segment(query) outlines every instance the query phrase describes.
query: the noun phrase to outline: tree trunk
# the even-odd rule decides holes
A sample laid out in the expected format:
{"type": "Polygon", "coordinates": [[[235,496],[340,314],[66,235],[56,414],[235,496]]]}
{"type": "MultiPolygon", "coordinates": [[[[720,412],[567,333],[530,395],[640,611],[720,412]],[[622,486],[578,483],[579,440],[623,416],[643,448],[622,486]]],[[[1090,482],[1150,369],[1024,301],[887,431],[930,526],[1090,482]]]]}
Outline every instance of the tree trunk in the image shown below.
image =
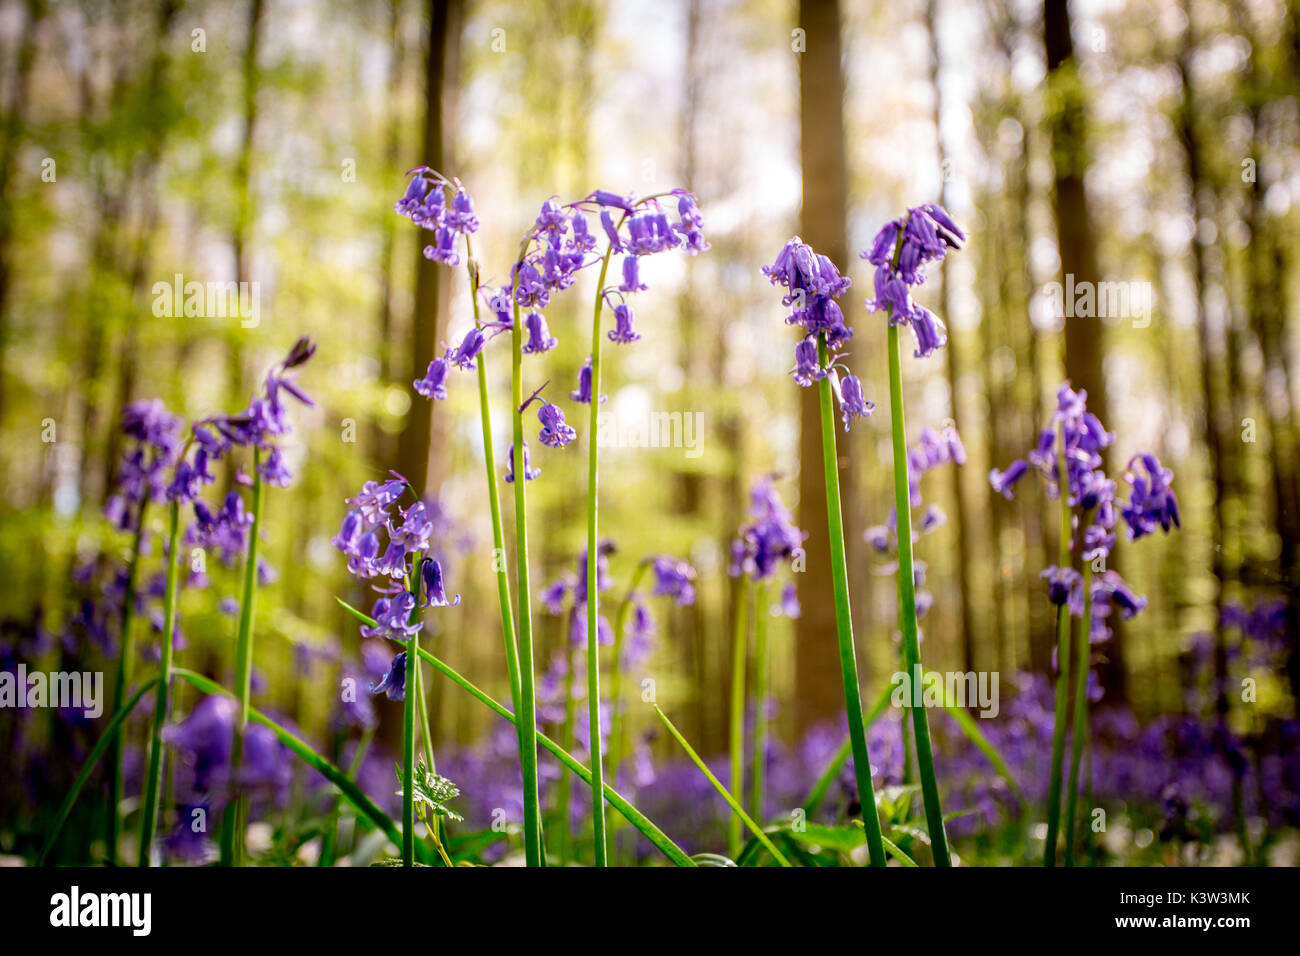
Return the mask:
{"type": "MultiPolygon", "coordinates": [[[[803,187],[800,231],[803,239],[845,271],[848,266],[846,229],[847,179],[843,110],[844,84],[839,0],[800,0],[799,24],[806,32],[806,51],[799,55],[800,79],[800,155],[803,187]]],[[[843,688],[837,666],[838,646],[826,511],[819,397],[816,388],[801,388],[800,392],[799,525],[810,534],[804,545],[807,557],[807,572],[796,575],[803,612],[796,627],[796,724],[800,734],[816,723],[837,717],[842,711],[843,688]]],[[[845,496],[845,544],[859,540],[860,529],[852,517],[854,496],[845,496]]],[[[839,443],[839,463],[842,471],[849,465],[849,442],[839,443]]]]}

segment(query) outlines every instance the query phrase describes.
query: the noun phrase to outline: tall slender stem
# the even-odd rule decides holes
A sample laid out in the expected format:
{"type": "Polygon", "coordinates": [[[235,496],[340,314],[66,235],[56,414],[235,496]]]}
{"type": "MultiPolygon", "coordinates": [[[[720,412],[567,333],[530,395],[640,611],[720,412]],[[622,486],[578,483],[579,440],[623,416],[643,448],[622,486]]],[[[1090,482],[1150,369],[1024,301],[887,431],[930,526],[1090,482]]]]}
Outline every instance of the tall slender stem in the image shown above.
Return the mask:
{"type": "MultiPolygon", "coordinates": [[[[513,612],[509,586],[509,576],[499,495],[491,417],[485,352],[481,351],[476,358],[480,417],[493,537],[493,559],[513,709],[518,713],[520,688],[519,664],[513,612]]],[[[470,278],[473,316],[476,327],[480,324],[479,285],[478,269],[473,256],[470,237],[466,235],[467,270],[470,278]]]]}
{"type": "MultiPolygon", "coordinates": [[[[923,671],[920,657],[915,592],[914,564],[912,547],[911,504],[901,374],[901,358],[898,325],[891,321],[888,325],[888,352],[898,555],[898,589],[906,671],[914,682],[922,681],[923,671]]],[[[935,865],[941,867],[952,866],[939,797],[926,707],[911,707],[918,771],[935,865]]]]}
{"type": "MultiPolygon", "coordinates": [[[[637,588],[651,563],[643,560],[637,567],[629,587],[617,609],[614,625],[614,643],[612,649],[610,696],[611,704],[609,738],[609,774],[614,786],[618,785],[620,767],[626,751],[626,723],[623,705],[623,658],[622,653],[626,637],[625,633],[627,617],[637,588]]],[[[622,822],[621,816],[615,815],[609,823],[609,840],[613,847],[615,866],[619,861],[618,837],[622,822]]]]}
{"type": "MultiPolygon", "coordinates": [[[[1047,811],[1047,831],[1043,865],[1050,867],[1055,866],[1056,848],[1060,817],[1061,776],[1064,753],[1064,741],[1068,716],[1068,699],[1071,662],[1070,629],[1068,601],[1058,606],[1057,629],[1057,651],[1058,673],[1055,692],[1056,696],[1047,811]]],[[[1068,480],[1064,456],[1064,429],[1059,427],[1057,436],[1060,519],[1059,567],[1065,569],[1071,566],[1072,515],[1069,504],[1068,480]]]]}
{"type": "MultiPolygon", "coordinates": [[[[414,780],[415,764],[415,716],[420,697],[419,676],[419,632],[412,632],[407,645],[405,667],[403,711],[403,791],[402,859],[404,867],[414,866],[415,846],[414,780]]],[[[418,614],[418,604],[421,556],[417,554],[410,573],[409,592],[417,599],[410,615],[413,621],[418,614]]]]}
{"type": "Polygon", "coordinates": [[[179,501],[172,501],[169,510],[169,525],[164,598],[164,623],[160,656],[160,669],[150,741],[148,770],[145,782],[139,850],[139,866],[150,865],[152,848],[157,825],[158,794],[163,772],[162,732],[168,713],[168,698],[172,675],[173,641],[177,600],[177,574],[179,527],[179,501]]]}
{"type": "Polygon", "coordinates": [[[1080,621],[1076,640],[1075,669],[1075,706],[1070,766],[1068,779],[1064,865],[1070,868],[1074,863],[1074,842],[1079,773],[1083,748],[1087,737],[1088,715],[1087,682],[1090,663],[1090,636],[1092,611],[1091,590],[1092,570],[1090,562],[1085,562],[1083,575],[1084,613],[1080,621]]]}
{"type": "Polygon", "coordinates": [[[594,862],[597,867],[607,866],[606,826],[603,791],[604,779],[600,706],[598,638],[599,600],[597,590],[598,574],[598,419],[601,389],[601,322],[606,276],[613,248],[612,243],[606,251],[598,278],[593,313],[591,352],[591,397],[588,434],[587,540],[587,675],[591,754],[594,862]]]}
{"type": "MultiPolygon", "coordinates": [[[[569,637],[575,609],[571,608],[568,613],[568,626],[565,633],[564,713],[561,734],[561,744],[568,752],[573,750],[575,735],[574,731],[576,702],[574,696],[576,660],[576,649],[569,637]]],[[[572,778],[569,772],[562,768],[557,789],[557,822],[560,844],[558,853],[561,866],[567,866],[571,859],[572,847],[572,827],[570,810],[572,794],[572,778]]]]}
{"type": "Polygon", "coordinates": [[[765,819],[766,795],[765,791],[768,736],[767,704],[769,671],[768,636],[768,592],[766,580],[757,580],[756,585],[755,613],[754,720],[752,771],[751,815],[761,823],[765,819]]]}
{"type": "Polygon", "coordinates": [[[263,506],[263,482],[258,468],[261,458],[261,449],[253,448],[253,492],[252,515],[244,574],[235,665],[235,692],[238,696],[239,710],[232,747],[230,780],[233,788],[232,797],[224,814],[222,838],[222,861],[225,865],[238,866],[242,864],[244,852],[244,837],[247,821],[247,800],[239,784],[244,743],[250,708],[253,631],[257,585],[258,552],[263,506]]]}
{"type": "MultiPolygon", "coordinates": [[[[884,866],[886,862],[879,819],[876,808],[863,716],[852,623],[843,528],[833,403],[829,378],[819,381],[819,392],[827,514],[839,653],[846,708],[861,810],[871,865],[884,866]]],[[[824,367],[829,363],[824,333],[818,335],[819,362],[824,367]]]]}
{"type": "MultiPolygon", "coordinates": [[[[746,613],[751,585],[751,578],[746,574],[738,579],[735,586],[735,605],[733,614],[732,669],[729,736],[730,762],[730,788],[732,792],[743,794],[744,774],[744,731],[745,685],[747,650],[747,630],[746,613]]],[[[743,846],[743,822],[737,814],[729,817],[728,846],[732,859],[739,855],[743,846]]]]}
{"type": "Polygon", "coordinates": [[[531,600],[529,580],[526,510],[526,466],[524,457],[522,357],[522,323],[518,300],[513,303],[512,342],[512,402],[517,569],[518,619],[518,639],[520,682],[518,722],[521,745],[521,766],[523,789],[526,863],[530,866],[543,866],[543,856],[537,776],[537,731],[535,697],[534,656],[532,640],[531,600]]]}
{"type": "MultiPolygon", "coordinates": [[[[118,665],[111,713],[116,714],[121,710],[131,673],[131,666],[134,653],[132,626],[134,621],[135,599],[148,499],[147,493],[142,498],[139,506],[124,591],[121,620],[118,665]]],[[[111,752],[107,848],[109,865],[118,865],[118,846],[121,822],[118,809],[123,797],[122,757],[125,733],[114,735],[111,752]]]]}

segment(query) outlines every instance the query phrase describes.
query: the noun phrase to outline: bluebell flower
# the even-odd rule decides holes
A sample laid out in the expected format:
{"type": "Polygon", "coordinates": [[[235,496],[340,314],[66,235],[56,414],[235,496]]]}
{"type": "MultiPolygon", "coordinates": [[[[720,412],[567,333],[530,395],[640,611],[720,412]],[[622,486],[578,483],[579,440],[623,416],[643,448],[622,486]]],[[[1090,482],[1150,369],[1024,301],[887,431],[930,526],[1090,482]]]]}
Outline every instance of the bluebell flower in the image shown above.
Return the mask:
{"type": "Polygon", "coordinates": [[[417,380],[413,383],[415,391],[426,398],[441,400],[447,399],[448,394],[445,386],[449,371],[449,363],[447,358],[435,358],[429,365],[424,378],[417,380]]]}
{"type": "Polygon", "coordinates": [[[822,367],[819,359],[817,345],[813,340],[805,338],[798,342],[795,349],[795,367],[789,372],[798,385],[807,387],[827,376],[827,370],[822,367]]]}
{"type": "Polygon", "coordinates": [[[697,595],[693,583],[697,573],[689,562],[665,556],[654,558],[652,566],[656,581],[653,592],[654,596],[664,596],[673,598],[680,606],[687,606],[693,604],[697,595]]]}
{"type": "Polygon", "coordinates": [[[844,430],[848,432],[851,419],[859,417],[869,417],[874,407],[874,403],[865,399],[860,381],[856,376],[846,375],[839,383],[840,405],[844,430]]]}
{"type": "Polygon", "coordinates": [[[576,439],[577,435],[576,431],[566,423],[564,413],[559,407],[544,401],[538,412],[538,418],[543,426],[539,435],[540,442],[550,447],[562,448],[576,439]]]}
{"type": "Polygon", "coordinates": [[[377,685],[371,681],[369,690],[372,695],[384,694],[392,701],[404,701],[406,676],[406,652],[402,651],[395,655],[388,671],[377,685]]]}
{"type": "Polygon", "coordinates": [[[461,260],[456,248],[457,232],[447,225],[437,228],[435,235],[436,243],[424,247],[423,254],[425,258],[450,266],[458,266],[461,260]]]}
{"type": "Polygon", "coordinates": [[[425,558],[422,564],[421,571],[424,593],[424,599],[420,605],[422,607],[446,607],[458,605],[462,599],[458,593],[454,598],[448,601],[440,562],[430,558],[425,558]]]}
{"type": "Polygon", "coordinates": [[[616,323],[616,328],[608,333],[609,340],[619,344],[631,343],[638,340],[642,337],[633,329],[633,322],[634,316],[631,307],[624,303],[620,303],[614,306],[614,312],[616,323]]]}
{"type": "Polygon", "coordinates": [[[556,339],[550,336],[549,331],[544,315],[540,312],[532,311],[524,318],[524,327],[528,334],[528,340],[522,347],[522,351],[526,354],[542,353],[553,348],[558,344],[556,339]]]}
{"type": "MultiPolygon", "coordinates": [[[[530,467],[529,447],[525,441],[523,448],[524,476],[526,480],[535,480],[540,474],[540,469],[530,467]]],[[[513,483],[515,479],[514,464],[515,454],[514,444],[510,443],[506,452],[507,470],[504,478],[507,483],[513,483]]]]}
{"type": "Polygon", "coordinates": [[[445,358],[460,369],[473,369],[476,357],[483,349],[486,343],[482,332],[477,328],[472,328],[467,333],[459,346],[453,350],[449,348],[445,358]]]}
{"type": "MultiPolygon", "coordinates": [[[[570,392],[571,400],[577,403],[590,404],[592,399],[592,360],[590,355],[579,373],[578,389],[570,392]]],[[[604,402],[608,396],[600,395],[600,402],[604,402]]]]}

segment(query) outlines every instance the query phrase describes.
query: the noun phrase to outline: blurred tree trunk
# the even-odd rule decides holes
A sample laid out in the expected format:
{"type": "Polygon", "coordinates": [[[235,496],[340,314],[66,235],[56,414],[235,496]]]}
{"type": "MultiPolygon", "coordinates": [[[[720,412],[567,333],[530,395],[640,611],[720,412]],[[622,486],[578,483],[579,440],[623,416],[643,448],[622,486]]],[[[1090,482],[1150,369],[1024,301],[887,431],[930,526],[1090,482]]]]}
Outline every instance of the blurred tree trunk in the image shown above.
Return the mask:
{"type": "MultiPolygon", "coordinates": [[[[252,160],[258,120],[258,92],[260,81],[257,60],[262,37],[265,11],[264,0],[250,0],[247,10],[245,41],[242,54],[242,112],[243,126],[234,175],[236,201],[235,218],[231,238],[237,284],[249,280],[252,269],[250,248],[253,219],[253,205],[252,160]]],[[[228,337],[228,374],[232,400],[237,404],[243,401],[243,327],[233,327],[226,330],[228,337]]]]}
{"type": "MultiPolygon", "coordinates": [[[[1212,337],[1206,299],[1208,280],[1207,257],[1198,228],[1191,241],[1199,368],[1205,442],[1211,489],[1209,529],[1211,544],[1211,604],[1213,611],[1213,637],[1214,707],[1220,723],[1226,719],[1228,709],[1227,690],[1227,656],[1222,623],[1223,591],[1226,578],[1226,555],[1224,510],[1226,485],[1222,411],[1227,405],[1228,397],[1220,394],[1215,357],[1215,343],[1212,337]]],[[[1197,104],[1190,71],[1190,63],[1196,42],[1190,1],[1184,0],[1183,7],[1189,19],[1177,60],[1181,86],[1176,125],[1185,160],[1192,219],[1197,224],[1210,213],[1204,209],[1206,187],[1202,153],[1195,125],[1197,104]]]]}
{"type": "MultiPolygon", "coordinates": [[[[1072,275],[1076,283],[1101,281],[1095,238],[1084,181],[1088,163],[1083,89],[1074,52],[1068,0],[1044,0],[1044,40],[1047,67],[1046,106],[1055,179],[1054,203],[1062,284],[1072,275]]],[[[1108,427],[1113,427],[1108,412],[1102,362],[1106,326],[1096,317],[1066,317],[1064,321],[1065,373],[1074,388],[1087,390],[1089,410],[1108,427]]],[[[1116,623],[1103,660],[1096,668],[1107,703],[1122,704],[1127,698],[1122,628],[1116,623]]]]}
{"type": "MultiPolygon", "coordinates": [[[[405,46],[401,32],[400,0],[391,0],[388,6],[391,48],[387,84],[391,94],[386,101],[383,164],[385,177],[398,174],[403,140],[400,105],[405,61],[405,46]]],[[[397,218],[386,205],[381,211],[379,226],[381,241],[377,277],[379,286],[378,343],[379,380],[386,383],[393,379],[393,253],[396,234],[397,218]]],[[[374,428],[372,437],[373,455],[376,461],[392,460],[395,450],[391,436],[379,428],[374,428]]]]}
{"type": "MultiPolygon", "coordinates": [[[[426,112],[421,152],[415,165],[427,165],[444,172],[446,143],[444,132],[445,99],[451,86],[448,65],[455,64],[459,39],[460,0],[429,0],[429,24],[425,79],[426,112]]],[[[412,324],[410,358],[405,379],[411,381],[422,378],[429,364],[437,355],[445,286],[439,273],[440,265],[423,257],[423,244],[417,242],[415,303],[412,324]]],[[[432,470],[433,402],[416,399],[412,404],[398,442],[398,469],[422,495],[431,493],[430,478],[432,470]]]]}
{"type": "MultiPolygon", "coordinates": [[[[806,31],[806,51],[800,54],[800,155],[803,189],[800,230],[803,240],[847,271],[846,211],[848,195],[843,107],[844,93],[839,0],[800,0],[798,25],[806,31]]],[[[796,725],[800,734],[814,724],[843,713],[843,688],[837,665],[838,649],[823,468],[819,396],[817,388],[801,388],[800,394],[799,525],[810,534],[804,545],[807,558],[807,571],[796,576],[803,613],[796,623],[796,725]]],[[[860,539],[853,494],[844,497],[844,523],[846,543],[860,539]]],[[[849,467],[849,442],[838,444],[840,470],[849,467]]],[[[864,631],[859,620],[854,630],[864,631]]]]}
{"type": "Polygon", "coordinates": [[[9,333],[8,298],[10,283],[10,249],[14,228],[13,202],[10,187],[19,148],[24,136],[30,93],[30,78],[35,59],[37,40],[46,10],[44,3],[39,0],[30,0],[26,5],[26,18],[11,70],[6,70],[5,83],[8,93],[0,120],[0,190],[0,421],[3,421],[8,384],[5,369],[9,333]]]}
{"type": "MultiPolygon", "coordinates": [[[[965,671],[974,671],[974,648],[978,634],[974,624],[975,616],[972,608],[970,579],[971,557],[962,467],[949,467],[954,514],[954,525],[957,547],[956,564],[958,620],[956,628],[959,658],[965,671]]],[[[939,201],[946,209],[950,201],[948,186],[951,174],[942,129],[943,99],[941,81],[942,61],[937,29],[938,15],[937,0],[926,0],[925,22],[929,40],[931,62],[930,77],[934,100],[934,121],[937,157],[942,176],[939,201]]],[[[949,389],[952,422],[958,433],[962,433],[962,416],[959,408],[961,391],[959,346],[952,317],[953,300],[951,276],[946,257],[941,264],[941,315],[948,324],[949,343],[944,351],[949,389]]]]}

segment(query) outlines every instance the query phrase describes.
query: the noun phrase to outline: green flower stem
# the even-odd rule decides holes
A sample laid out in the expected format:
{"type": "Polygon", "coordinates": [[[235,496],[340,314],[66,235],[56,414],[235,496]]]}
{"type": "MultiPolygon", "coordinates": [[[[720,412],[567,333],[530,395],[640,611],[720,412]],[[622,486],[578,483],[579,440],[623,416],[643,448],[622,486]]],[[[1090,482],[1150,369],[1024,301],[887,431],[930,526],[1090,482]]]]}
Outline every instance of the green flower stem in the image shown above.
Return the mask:
{"type": "MultiPolygon", "coordinates": [[[[403,720],[402,855],[403,866],[412,867],[415,862],[415,823],[414,800],[415,744],[415,718],[417,706],[421,701],[419,666],[419,631],[412,633],[407,645],[407,655],[405,663],[403,720]]],[[[408,590],[417,601],[411,612],[412,623],[418,616],[418,606],[421,554],[417,553],[411,567],[408,590]]]]}
{"type": "MultiPolygon", "coordinates": [[[[888,353],[898,552],[898,586],[905,669],[918,680],[922,673],[917,622],[912,544],[911,507],[901,372],[901,358],[898,326],[891,321],[888,327],[888,353]]],[[[947,838],[941,809],[926,708],[914,706],[911,710],[918,771],[935,864],[939,867],[951,867],[947,838]]]]}
{"type": "MultiPolygon", "coordinates": [[[[847,717],[861,808],[871,865],[884,866],[886,861],[871,775],[871,768],[863,719],[849,596],[835,432],[836,427],[830,381],[828,376],[819,382],[820,409],[830,551],[840,661],[847,717]]],[[[829,363],[824,333],[818,335],[819,363],[824,367],[829,363]]]]}
{"type": "Polygon", "coordinates": [[[526,510],[526,470],[524,455],[522,357],[522,321],[519,305],[516,300],[513,305],[512,340],[512,416],[513,420],[515,516],[516,526],[519,667],[520,671],[519,727],[523,789],[526,862],[528,866],[543,866],[543,856],[537,774],[537,750],[538,736],[536,718],[534,660],[528,558],[526,510]]]}
{"type": "Polygon", "coordinates": [[[148,771],[145,779],[139,848],[139,866],[145,867],[150,865],[158,813],[158,795],[163,773],[162,730],[168,715],[168,697],[171,683],[173,660],[173,641],[177,601],[178,550],[179,538],[179,501],[171,501],[169,509],[169,525],[164,598],[164,622],[160,655],[160,673],[156,690],[155,707],[150,740],[148,771]]]}
{"type": "Polygon", "coordinates": [[[598,514],[598,422],[601,388],[601,322],[606,276],[613,249],[612,243],[605,253],[598,278],[593,313],[591,352],[591,396],[588,435],[587,536],[587,665],[588,699],[593,785],[592,789],[594,864],[599,868],[607,865],[606,825],[602,789],[604,779],[603,762],[600,743],[602,739],[600,705],[598,634],[599,599],[597,590],[598,514]]]}
{"type": "MultiPolygon", "coordinates": [[[[802,807],[807,818],[812,818],[820,806],[832,784],[839,776],[852,751],[852,738],[847,736],[803,802],[802,807]]],[[[887,685],[870,710],[864,717],[864,727],[871,727],[891,704],[894,687],[892,683],[887,685]]]]}
{"type": "Polygon", "coordinates": [[[1090,664],[1090,635],[1092,610],[1091,593],[1092,570],[1091,563],[1086,562],[1083,573],[1084,613],[1080,621],[1076,640],[1075,673],[1075,706],[1070,766],[1068,780],[1064,864],[1068,868],[1074,865],[1074,842],[1079,776],[1082,753],[1087,736],[1088,716],[1087,681],[1090,664]]]}
{"type": "MultiPolygon", "coordinates": [[[[498,487],[499,477],[496,473],[495,448],[493,439],[485,352],[481,351],[476,359],[480,417],[493,537],[493,557],[512,703],[518,712],[520,689],[519,661],[509,583],[508,565],[505,559],[505,543],[498,487]]],[[[468,234],[466,238],[467,268],[470,278],[473,315],[475,326],[480,325],[479,284],[478,268],[474,259],[468,234]]],[[[521,755],[525,745],[521,737],[521,755]]]]}
{"type": "MultiPolygon", "coordinates": [[[[617,784],[619,771],[624,755],[627,751],[626,724],[624,717],[622,652],[626,636],[625,632],[627,619],[635,592],[646,572],[651,566],[650,562],[644,561],[638,565],[628,589],[617,609],[614,625],[614,641],[612,652],[610,695],[611,705],[608,765],[610,778],[617,784]]],[[[618,832],[621,828],[621,820],[617,816],[609,823],[609,841],[614,846],[615,864],[619,859],[618,832]]]]}
{"type": "MultiPolygon", "coordinates": [[[[133,637],[134,607],[148,499],[147,494],[140,501],[125,585],[120,632],[118,664],[111,714],[121,710],[127,686],[130,680],[133,654],[133,637]]],[[[119,809],[123,796],[122,756],[124,747],[124,734],[116,734],[111,744],[107,847],[109,866],[118,866],[118,847],[121,823],[119,809]]]]}
{"type": "Polygon", "coordinates": [[[158,680],[153,678],[134,691],[114,713],[101,736],[92,749],[79,773],[64,798],[36,861],[36,866],[42,866],[53,848],[71,810],[84,786],[104,752],[119,739],[121,730],[127,718],[147,692],[156,687],[158,680]]]}
{"type": "MultiPolygon", "coordinates": [[[[252,522],[249,532],[249,543],[244,572],[243,590],[236,652],[235,689],[240,706],[232,750],[232,780],[238,781],[250,708],[253,640],[253,624],[255,613],[259,540],[262,521],[264,485],[258,468],[261,458],[261,450],[255,448],[253,454],[253,489],[252,522]]],[[[225,826],[223,830],[223,857],[229,865],[242,865],[248,806],[246,795],[237,789],[235,798],[227,808],[225,826]]]]}
{"type": "MultiPolygon", "coordinates": [[[[733,791],[743,794],[744,776],[744,755],[743,750],[744,732],[745,686],[747,651],[747,629],[746,614],[752,583],[751,578],[746,574],[737,580],[735,587],[735,605],[733,613],[733,636],[729,739],[730,761],[730,786],[733,791]]],[[[743,831],[741,818],[733,814],[729,819],[728,834],[728,847],[731,858],[735,859],[743,848],[743,831]]]]}
{"type": "MultiPolygon", "coordinates": [[[[1058,673],[1055,692],[1056,697],[1047,811],[1047,831],[1043,865],[1050,867],[1055,866],[1056,848],[1060,817],[1061,777],[1064,749],[1064,741],[1068,716],[1068,699],[1071,662],[1069,607],[1064,603],[1058,607],[1057,622],[1057,651],[1058,673]]],[[[1059,495],[1060,509],[1060,526],[1059,567],[1067,569],[1071,564],[1072,515],[1068,501],[1063,430],[1058,428],[1057,444],[1058,450],[1057,468],[1061,486],[1059,495]]]]}
{"type": "Polygon", "coordinates": [[[769,732],[766,708],[769,674],[768,621],[769,614],[767,581],[757,580],[755,586],[755,631],[754,724],[752,766],[751,814],[759,821],[765,820],[766,792],[766,762],[769,732]]]}
{"type": "MultiPolygon", "coordinates": [[[[561,734],[561,744],[567,750],[572,751],[575,738],[574,728],[576,703],[574,694],[576,650],[568,636],[571,632],[575,608],[568,611],[564,640],[566,664],[564,683],[564,713],[561,734]]],[[[569,773],[562,768],[558,785],[557,804],[557,826],[559,830],[559,858],[561,866],[568,866],[572,851],[572,832],[569,808],[571,803],[572,779],[569,773]]]]}
{"type": "Polygon", "coordinates": [[[745,812],[735,797],[724,787],[675,726],[659,707],[655,705],[655,710],[660,719],[673,737],[683,748],[690,758],[728,804],[734,812],[782,867],[791,867],[790,863],[780,852],[760,826],[745,812]]]}

